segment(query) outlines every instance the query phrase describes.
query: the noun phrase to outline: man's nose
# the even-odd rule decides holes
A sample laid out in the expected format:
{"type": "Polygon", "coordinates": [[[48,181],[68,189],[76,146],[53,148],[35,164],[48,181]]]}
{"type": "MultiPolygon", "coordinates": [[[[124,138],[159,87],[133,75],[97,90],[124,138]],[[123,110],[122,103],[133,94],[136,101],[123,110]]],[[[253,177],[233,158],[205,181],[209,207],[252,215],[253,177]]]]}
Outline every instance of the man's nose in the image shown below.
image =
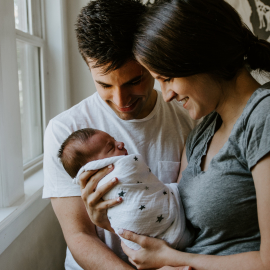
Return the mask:
{"type": "Polygon", "coordinates": [[[128,104],[130,100],[129,99],[129,94],[128,89],[124,89],[120,87],[119,87],[115,89],[113,93],[113,101],[118,107],[122,108],[129,105],[130,104],[128,104]]]}

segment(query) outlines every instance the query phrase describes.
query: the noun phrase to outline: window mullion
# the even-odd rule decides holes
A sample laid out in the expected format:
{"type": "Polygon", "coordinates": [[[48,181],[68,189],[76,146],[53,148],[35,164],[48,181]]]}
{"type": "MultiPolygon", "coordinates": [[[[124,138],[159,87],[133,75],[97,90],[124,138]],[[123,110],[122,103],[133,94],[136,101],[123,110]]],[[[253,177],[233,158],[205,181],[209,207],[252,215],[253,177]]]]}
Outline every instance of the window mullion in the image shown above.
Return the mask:
{"type": "Polygon", "coordinates": [[[27,0],[27,5],[28,21],[28,25],[29,33],[32,35],[34,35],[33,24],[33,17],[32,4],[32,0],[27,0]]]}
{"type": "Polygon", "coordinates": [[[30,35],[30,34],[24,32],[17,29],[15,30],[16,32],[16,38],[19,40],[26,42],[35,46],[42,47],[44,46],[45,41],[42,39],[38,37],[30,35]]]}
{"type": "Polygon", "coordinates": [[[42,115],[42,119],[43,133],[44,133],[46,128],[47,122],[47,116],[46,118],[47,112],[47,105],[46,98],[48,95],[48,91],[46,91],[47,87],[47,83],[46,70],[47,70],[46,63],[46,49],[47,48],[44,47],[40,48],[40,78],[41,96],[41,101],[42,115]]]}
{"type": "Polygon", "coordinates": [[[17,62],[16,43],[15,25],[14,18],[14,8],[13,1],[7,0],[1,0],[0,3],[0,83],[0,177],[1,185],[0,194],[0,207],[4,207],[12,205],[17,200],[24,195],[23,169],[22,154],[21,131],[19,99],[17,62]]]}
{"type": "Polygon", "coordinates": [[[41,4],[40,0],[28,0],[28,8],[29,20],[29,24],[30,34],[43,38],[42,33],[42,19],[41,8],[41,4]]]}

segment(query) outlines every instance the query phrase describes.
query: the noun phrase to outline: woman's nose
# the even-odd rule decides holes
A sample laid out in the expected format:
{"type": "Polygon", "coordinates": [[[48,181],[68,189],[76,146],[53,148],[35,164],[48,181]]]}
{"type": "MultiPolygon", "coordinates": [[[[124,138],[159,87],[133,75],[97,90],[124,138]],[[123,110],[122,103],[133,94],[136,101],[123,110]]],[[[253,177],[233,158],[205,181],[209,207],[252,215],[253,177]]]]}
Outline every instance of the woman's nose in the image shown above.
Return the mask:
{"type": "Polygon", "coordinates": [[[170,90],[162,89],[162,92],[163,98],[165,102],[169,102],[173,100],[175,97],[176,99],[176,93],[174,91],[170,90]]]}

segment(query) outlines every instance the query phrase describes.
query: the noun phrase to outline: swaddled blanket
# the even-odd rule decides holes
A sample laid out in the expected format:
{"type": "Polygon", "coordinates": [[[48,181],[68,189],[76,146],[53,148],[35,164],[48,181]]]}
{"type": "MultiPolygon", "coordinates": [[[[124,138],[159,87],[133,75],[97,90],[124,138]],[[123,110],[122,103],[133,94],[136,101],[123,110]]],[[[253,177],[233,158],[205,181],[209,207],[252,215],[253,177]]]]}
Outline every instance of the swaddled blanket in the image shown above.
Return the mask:
{"type": "MultiPolygon", "coordinates": [[[[80,174],[85,171],[100,169],[114,163],[114,170],[102,179],[98,184],[97,188],[111,180],[114,176],[119,179],[119,184],[102,197],[105,200],[114,199],[118,197],[123,197],[123,203],[108,209],[108,217],[112,227],[117,233],[120,228],[132,231],[138,234],[141,234],[165,240],[172,248],[182,249],[188,245],[191,239],[190,234],[186,229],[185,222],[185,217],[183,208],[178,191],[177,184],[162,184],[143,160],[142,156],[138,154],[123,156],[119,156],[93,161],[88,163],[80,169],[76,177],[73,181],[78,184],[80,174]]],[[[139,245],[123,238],[119,235],[122,240],[129,247],[135,250],[140,249],[139,245]]]]}

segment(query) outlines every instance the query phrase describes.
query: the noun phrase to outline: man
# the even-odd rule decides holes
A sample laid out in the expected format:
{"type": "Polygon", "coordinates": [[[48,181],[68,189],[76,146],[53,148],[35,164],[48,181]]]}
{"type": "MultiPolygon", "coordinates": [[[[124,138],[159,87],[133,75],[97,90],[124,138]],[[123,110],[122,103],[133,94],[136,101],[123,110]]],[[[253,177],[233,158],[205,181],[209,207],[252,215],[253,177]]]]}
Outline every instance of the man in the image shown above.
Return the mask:
{"type": "Polygon", "coordinates": [[[88,269],[134,269],[128,264],[128,260],[121,248],[118,236],[110,232],[94,226],[90,219],[81,195],[80,187],[72,184],[72,180],[66,172],[57,157],[58,150],[63,142],[73,131],[84,128],[89,127],[105,131],[119,141],[123,141],[129,153],[140,153],[154,174],[164,183],[176,182],[179,170],[181,154],[187,136],[194,124],[184,109],[175,101],[168,104],[162,101],[161,93],[153,90],[154,80],[148,71],[135,61],[132,52],[133,35],[136,30],[138,20],[146,8],[139,0],[98,0],[91,2],[83,8],[78,18],[76,31],[80,53],[90,68],[95,84],[97,92],[70,109],[62,113],[51,120],[45,132],[44,149],[44,172],[45,178],[43,198],[51,198],[53,207],[61,226],[68,246],[65,266],[67,270],[88,269]]]}

